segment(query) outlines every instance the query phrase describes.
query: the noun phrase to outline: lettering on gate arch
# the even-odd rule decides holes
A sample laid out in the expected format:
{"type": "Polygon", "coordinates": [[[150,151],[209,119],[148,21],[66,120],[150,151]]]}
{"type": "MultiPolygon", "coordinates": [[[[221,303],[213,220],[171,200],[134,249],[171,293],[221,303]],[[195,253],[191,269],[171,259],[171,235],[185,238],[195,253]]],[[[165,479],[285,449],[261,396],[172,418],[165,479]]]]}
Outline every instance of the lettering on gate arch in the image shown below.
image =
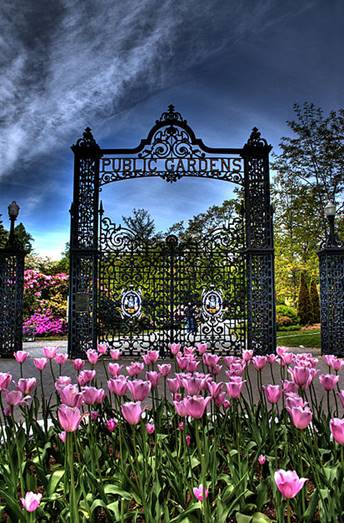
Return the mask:
{"type": "Polygon", "coordinates": [[[192,130],[171,104],[166,112],[159,118],[146,139],[142,140],[139,146],[133,149],[115,149],[103,150],[103,156],[100,160],[100,186],[116,181],[133,178],[152,177],[160,177],[169,182],[174,182],[185,176],[215,178],[233,182],[243,185],[244,161],[240,154],[241,150],[231,149],[212,148],[205,146],[202,140],[196,138],[192,130]]]}

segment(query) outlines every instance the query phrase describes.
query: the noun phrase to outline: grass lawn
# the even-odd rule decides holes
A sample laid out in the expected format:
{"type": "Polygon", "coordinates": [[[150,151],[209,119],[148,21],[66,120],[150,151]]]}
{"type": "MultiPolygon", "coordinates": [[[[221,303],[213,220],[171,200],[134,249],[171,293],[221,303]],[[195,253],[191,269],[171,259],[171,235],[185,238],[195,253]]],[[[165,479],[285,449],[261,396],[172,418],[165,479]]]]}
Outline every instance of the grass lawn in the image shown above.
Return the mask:
{"type": "Polygon", "coordinates": [[[297,347],[301,345],[308,347],[320,348],[320,330],[308,331],[300,331],[277,331],[277,344],[289,347],[297,347]]]}

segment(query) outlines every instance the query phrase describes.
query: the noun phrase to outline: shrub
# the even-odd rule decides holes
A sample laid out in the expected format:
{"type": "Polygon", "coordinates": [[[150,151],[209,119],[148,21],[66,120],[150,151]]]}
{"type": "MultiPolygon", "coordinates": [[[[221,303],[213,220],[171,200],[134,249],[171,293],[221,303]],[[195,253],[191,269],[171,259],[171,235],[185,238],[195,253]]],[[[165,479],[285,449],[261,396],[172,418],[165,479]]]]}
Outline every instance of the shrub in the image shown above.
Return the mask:
{"type": "Polygon", "coordinates": [[[293,326],[297,327],[298,325],[299,327],[300,319],[295,308],[284,305],[277,305],[276,310],[276,324],[278,328],[284,328],[293,326]]]}

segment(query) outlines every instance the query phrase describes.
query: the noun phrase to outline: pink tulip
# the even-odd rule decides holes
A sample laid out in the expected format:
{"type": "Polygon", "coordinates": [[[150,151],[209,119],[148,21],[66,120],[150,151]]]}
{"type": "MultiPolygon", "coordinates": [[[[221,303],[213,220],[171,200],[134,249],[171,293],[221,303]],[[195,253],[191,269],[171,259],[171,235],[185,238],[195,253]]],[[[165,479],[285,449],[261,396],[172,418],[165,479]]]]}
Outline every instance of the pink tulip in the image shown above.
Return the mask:
{"type": "Polygon", "coordinates": [[[288,409],[288,411],[291,417],[293,423],[295,427],[301,430],[303,430],[308,427],[312,420],[312,413],[308,406],[303,407],[299,406],[288,409]]]}
{"type": "Polygon", "coordinates": [[[173,394],[177,393],[180,387],[180,383],[178,379],[176,378],[169,378],[165,381],[167,381],[168,388],[171,394],[173,394]]]}
{"type": "Polygon", "coordinates": [[[42,350],[44,357],[48,359],[52,359],[55,358],[57,351],[58,348],[56,347],[51,347],[47,346],[49,347],[44,347],[42,350]]]}
{"type": "Polygon", "coordinates": [[[21,503],[23,507],[27,512],[31,513],[37,510],[37,509],[40,505],[42,494],[40,493],[36,494],[30,491],[26,493],[25,498],[20,498],[21,503]]]}
{"type": "Polygon", "coordinates": [[[88,360],[91,365],[96,365],[100,355],[96,350],[92,349],[88,349],[86,352],[86,355],[88,360]]]}
{"type": "Polygon", "coordinates": [[[85,361],[79,358],[78,358],[73,361],[73,366],[76,371],[81,371],[85,365],[85,361]]]}
{"type": "Polygon", "coordinates": [[[333,437],[336,442],[341,445],[344,445],[344,418],[340,419],[341,418],[332,418],[330,421],[330,429],[333,437]]]}
{"type": "Polygon", "coordinates": [[[64,443],[66,442],[67,434],[65,431],[63,431],[59,433],[58,436],[60,440],[64,443]]]}
{"type": "Polygon", "coordinates": [[[91,382],[92,382],[96,375],[96,371],[94,370],[81,370],[77,379],[77,380],[80,386],[84,386],[91,382]]]}
{"type": "Polygon", "coordinates": [[[288,410],[294,407],[300,407],[298,406],[304,407],[306,404],[304,400],[298,394],[294,393],[290,393],[286,394],[285,405],[286,403],[286,409],[288,410]]]}
{"type": "Polygon", "coordinates": [[[184,399],[177,401],[176,400],[173,402],[177,413],[180,417],[185,417],[188,415],[185,401],[185,397],[184,399]]]}
{"type": "Polygon", "coordinates": [[[118,425],[118,423],[116,419],[113,418],[106,421],[106,427],[108,431],[112,433],[117,427],[118,425]]]}
{"type": "Polygon", "coordinates": [[[228,396],[229,396],[234,399],[238,399],[240,396],[242,387],[244,384],[246,382],[239,377],[233,377],[235,376],[231,377],[229,382],[226,384],[227,392],[228,396]]]}
{"type": "Polygon", "coordinates": [[[194,355],[196,348],[192,346],[189,346],[184,348],[184,354],[185,356],[190,355],[194,355]]]}
{"type": "Polygon", "coordinates": [[[61,402],[62,403],[70,407],[80,407],[83,403],[83,394],[79,390],[77,385],[69,384],[62,388],[58,389],[58,392],[61,402]]]}
{"type": "Polygon", "coordinates": [[[269,403],[274,404],[278,403],[278,402],[282,395],[282,390],[280,386],[278,385],[266,385],[268,386],[263,386],[263,388],[266,398],[269,403]]]}
{"type": "Polygon", "coordinates": [[[185,437],[186,445],[189,447],[191,443],[191,435],[187,434],[185,437]]]}
{"type": "Polygon", "coordinates": [[[344,364],[344,360],[342,360],[333,355],[324,355],[323,358],[329,367],[336,371],[339,371],[344,364]]]}
{"type": "Polygon", "coordinates": [[[60,376],[56,379],[55,384],[55,389],[58,391],[66,386],[71,384],[71,378],[67,376],[60,376]]]}
{"type": "Polygon", "coordinates": [[[58,407],[58,419],[60,424],[62,428],[65,432],[75,432],[79,426],[82,418],[79,408],[75,407],[70,407],[63,404],[58,407]]]}
{"type": "Polygon", "coordinates": [[[116,363],[109,363],[108,368],[109,372],[112,377],[118,377],[123,367],[124,366],[116,363]]]}
{"type": "Polygon", "coordinates": [[[229,369],[233,363],[235,363],[239,361],[237,357],[233,356],[225,356],[224,358],[223,356],[223,361],[227,368],[229,369]]]}
{"type": "Polygon", "coordinates": [[[152,389],[157,387],[159,383],[161,377],[159,372],[155,371],[150,371],[146,372],[146,378],[151,384],[152,389]]]}
{"type": "Polygon", "coordinates": [[[212,381],[208,381],[207,384],[208,390],[212,398],[216,398],[221,394],[223,387],[223,383],[221,382],[217,383],[212,381]]]}
{"type": "Polygon", "coordinates": [[[183,432],[185,428],[185,423],[181,421],[181,422],[178,423],[178,430],[181,432],[183,432]]]}
{"type": "Polygon", "coordinates": [[[140,374],[144,369],[144,363],[138,362],[133,362],[128,366],[126,368],[127,372],[130,377],[136,376],[140,374]]]}
{"type": "Polygon", "coordinates": [[[94,410],[93,409],[90,413],[90,418],[92,422],[96,422],[100,417],[100,413],[98,411],[94,410]]]}
{"type": "Polygon", "coordinates": [[[252,358],[252,362],[256,370],[261,370],[266,366],[267,362],[267,357],[265,356],[256,356],[252,358]]]}
{"type": "Polygon", "coordinates": [[[155,432],[155,425],[151,423],[147,423],[145,426],[147,433],[151,435],[152,434],[155,432]]]}
{"type": "Polygon", "coordinates": [[[124,376],[119,376],[118,378],[114,379],[110,379],[107,383],[108,387],[110,391],[111,392],[118,396],[124,396],[126,393],[128,388],[127,385],[127,378],[124,376]]]}
{"type": "Polygon", "coordinates": [[[151,350],[152,351],[148,351],[147,354],[143,355],[143,360],[146,365],[149,365],[155,363],[159,358],[159,351],[151,350]]]}
{"type": "Polygon", "coordinates": [[[319,376],[319,380],[325,391],[329,391],[334,389],[336,386],[339,380],[339,376],[337,375],[326,374],[322,374],[319,376]]]}
{"type": "Polygon", "coordinates": [[[170,350],[173,355],[176,356],[176,354],[180,351],[181,347],[181,345],[177,343],[172,343],[170,347],[170,350]]]}
{"type": "Polygon", "coordinates": [[[298,390],[298,385],[293,381],[283,380],[283,392],[286,393],[293,393],[297,394],[298,390]]]}
{"type": "Polygon", "coordinates": [[[133,401],[142,401],[146,399],[149,394],[151,390],[151,383],[148,381],[138,380],[134,380],[132,381],[128,381],[127,386],[130,393],[132,397],[133,401]]]}
{"type": "Polygon", "coordinates": [[[207,351],[208,347],[207,343],[197,343],[196,345],[199,355],[203,355],[207,351]]]}
{"type": "Polygon", "coordinates": [[[253,354],[253,350],[243,350],[242,354],[242,358],[244,362],[248,362],[252,360],[253,354]]]}
{"type": "Polygon", "coordinates": [[[7,373],[2,373],[1,371],[0,376],[0,391],[4,390],[8,388],[12,380],[12,378],[11,374],[7,373]]]}
{"type": "Polygon", "coordinates": [[[193,357],[187,357],[186,360],[186,364],[185,369],[189,372],[193,372],[197,371],[198,367],[200,362],[199,362],[193,357]]]}
{"type": "Polygon", "coordinates": [[[294,498],[303,487],[308,478],[299,478],[295,471],[286,471],[282,469],[276,471],[274,475],[275,482],[278,489],[284,498],[289,499],[294,498]]]}
{"type": "Polygon", "coordinates": [[[110,352],[111,359],[115,361],[119,360],[121,353],[122,352],[118,349],[111,349],[110,352]]]}
{"type": "Polygon", "coordinates": [[[307,388],[311,384],[313,380],[315,375],[314,370],[307,367],[301,366],[296,366],[293,368],[289,368],[288,371],[291,376],[293,380],[298,386],[303,388],[303,389],[307,388]]]}
{"type": "Polygon", "coordinates": [[[97,345],[97,349],[98,353],[102,355],[106,354],[108,349],[108,345],[105,343],[101,343],[97,345]]]}
{"type": "Polygon", "coordinates": [[[22,378],[18,380],[17,389],[25,395],[31,395],[35,388],[36,388],[37,382],[36,378],[28,378],[26,379],[22,378]]]}
{"type": "Polygon", "coordinates": [[[193,396],[187,396],[184,400],[185,407],[186,411],[186,415],[191,417],[195,419],[201,419],[203,416],[208,404],[212,400],[209,396],[205,398],[202,396],[195,395],[193,396]]]}
{"type": "Polygon", "coordinates": [[[213,398],[216,405],[216,406],[220,407],[221,406],[225,403],[226,399],[226,392],[223,391],[214,398],[213,398]]]}
{"type": "Polygon", "coordinates": [[[223,403],[222,405],[225,410],[227,410],[230,406],[231,405],[229,401],[229,400],[226,399],[223,403]]]}
{"type": "Polygon", "coordinates": [[[121,405],[121,411],[124,418],[130,425],[135,425],[139,423],[141,418],[142,412],[141,402],[139,401],[137,402],[128,402],[121,405]]]}
{"type": "Polygon", "coordinates": [[[34,360],[33,361],[35,366],[38,370],[43,371],[46,366],[48,361],[47,358],[34,358],[34,360]]]}
{"type": "Polygon", "coordinates": [[[284,352],[279,355],[280,356],[280,360],[279,361],[280,365],[284,367],[292,363],[295,357],[293,353],[288,352],[284,352]]]}
{"type": "Polygon", "coordinates": [[[182,380],[182,384],[187,394],[192,395],[199,395],[203,385],[204,380],[199,378],[193,377],[188,377],[190,378],[185,378],[182,380]]]}
{"type": "Polygon", "coordinates": [[[258,461],[260,465],[264,465],[266,461],[266,456],[261,454],[258,458],[258,461]]]}
{"type": "Polygon", "coordinates": [[[68,359],[68,355],[64,353],[58,353],[60,354],[56,354],[55,359],[56,364],[60,365],[60,366],[64,365],[67,361],[68,359]]]}
{"type": "Polygon", "coordinates": [[[157,366],[158,370],[163,377],[167,377],[170,374],[171,370],[171,365],[169,364],[158,364],[157,366]]]}
{"type": "Polygon", "coordinates": [[[14,353],[14,356],[17,362],[21,364],[24,363],[29,356],[29,353],[25,351],[18,351],[14,353]]]}
{"type": "Polygon", "coordinates": [[[5,390],[4,393],[5,400],[8,406],[11,407],[22,405],[26,404],[31,398],[30,396],[26,396],[24,397],[23,393],[19,390],[15,390],[9,391],[5,390]]]}
{"type": "Polygon", "coordinates": [[[204,498],[207,498],[209,493],[208,489],[205,489],[205,493],[203,494],[204,491],[203,486],[203,485],[198,486],[200,487],[195,487],[193,488],[193,492],[195,496],[198,501],[203,501],[204,498]]]}
{"type": "Polygon", "coordinates": [[[82,394],[84,402],[88,405],[100,404],[103,402],[105,395],[105,391],[102,389],[98,389],[95,387],[83,387],[82,390],[82,394]]]}
{"type": "Polygon", "coordinates": [[[210,353],[205,353],[202,358],[205,365],[210,369],[211,369],[219,363],[220,359],[220,358],[218,355],[210,353]]]}

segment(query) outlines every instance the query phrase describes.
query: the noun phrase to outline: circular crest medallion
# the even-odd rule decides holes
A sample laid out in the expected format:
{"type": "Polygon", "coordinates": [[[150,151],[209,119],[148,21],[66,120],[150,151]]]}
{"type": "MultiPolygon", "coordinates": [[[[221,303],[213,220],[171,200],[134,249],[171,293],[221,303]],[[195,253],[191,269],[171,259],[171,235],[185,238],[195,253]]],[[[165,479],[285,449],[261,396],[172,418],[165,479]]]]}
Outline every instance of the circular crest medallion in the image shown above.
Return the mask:
{"type": "Polygon", "coordinates": [[[141,293],[130,289],[130,290],[122,292],[121,307],[122,314],[127,317],[136,317],[140,316],[142,304],[141,293]]]}
{"type": "Polygon", "coordinates": [[[222,312],[223,304],[222,295],[221,291],[217,291],[213,289],[207,291],[203,291],[202,304],[203,314],[208,317],[214,317],[219,316],[222,312]]]}

